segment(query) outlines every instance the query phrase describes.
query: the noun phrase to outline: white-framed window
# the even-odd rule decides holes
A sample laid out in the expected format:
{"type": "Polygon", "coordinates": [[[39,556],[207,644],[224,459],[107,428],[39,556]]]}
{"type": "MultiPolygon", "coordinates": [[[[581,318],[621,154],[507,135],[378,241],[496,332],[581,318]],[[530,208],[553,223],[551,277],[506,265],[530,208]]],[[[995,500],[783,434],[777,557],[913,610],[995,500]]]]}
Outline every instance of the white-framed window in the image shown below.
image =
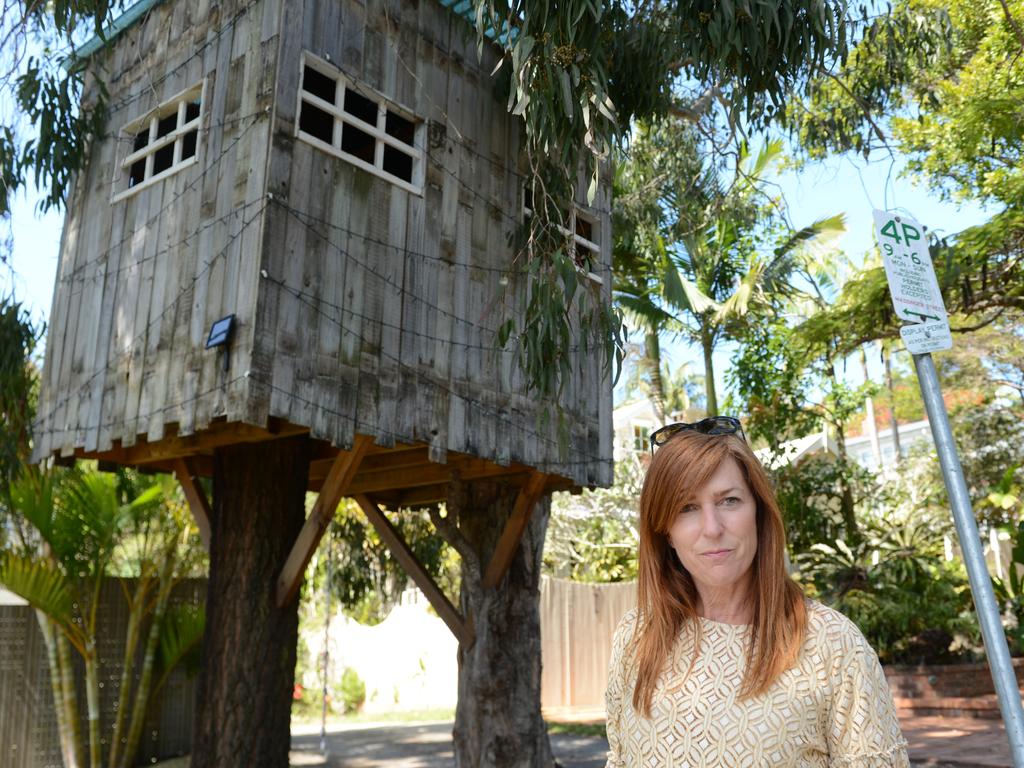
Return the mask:
{"type": "Polygon", "coordinates": [[[640,453],[647,452],[651,430],[650,426],[641,424],[633,424],[633,450],[640,453]]]}
{"type": "Polygon", "coordinates": [[[296,137],[415,194],[422,194],[424,173],[423,122],[408,110],[395,104],[374,90],[353,81],[330,63],[308,52],[303,52],[296,127],[296,137]]]}
{"type": "MultiPolygon", "coordinates": [[[[604,283],[603,279],[593,271],[595,266],[600,264],[601,249],[597,235],[599,231],[599,223],[595,218],[581,210],[574,204],[567,216],[569,226],[559,226],[560,233],[567,237],[571,236],[575,247],[574,260],[579,271],[592,281],[600,285],[604,283]]],[[[524,188],[523,209],[524,218],[531,216],[533,211],[532,190],[524,188]]]]}
{"type": "Polygon", "coordinates": [[[119,133],[120,145],[125,153],[115,174],[112,202],[122,199],[197,162],[200,146],[200,132],[205,96],[205,80],[188,88],[149,112],[124,126],[119,133]]]}

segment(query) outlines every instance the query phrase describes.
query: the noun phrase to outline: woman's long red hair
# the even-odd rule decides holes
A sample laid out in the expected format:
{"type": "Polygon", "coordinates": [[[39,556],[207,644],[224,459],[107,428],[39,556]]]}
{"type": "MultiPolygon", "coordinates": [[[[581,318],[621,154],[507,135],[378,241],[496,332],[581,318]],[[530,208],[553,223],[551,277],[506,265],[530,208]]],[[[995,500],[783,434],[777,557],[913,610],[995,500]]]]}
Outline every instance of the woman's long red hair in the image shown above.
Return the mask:
{"type": "Polygon", "coordinates": [[[634,644],[637,679],[633,694],[633,709],[649,718],[653,694],[672,648],[685,624],[691,624],[698,655],[701,637],[696,586],[669,543],[668,532],[680,510],[709,479],[728,456],[737,461],[756,500],[757,549],[752,565],[752,623],[741,695],[747,697],[761,694],[787,669],[796,662],[806,631],[807,615],[802,591],[786,572],[784,526],[770,480],[747,444],[739,436],[707,435],[690,430],[676,435],[654,452],[640,496],[638,619],[634,644]]]}

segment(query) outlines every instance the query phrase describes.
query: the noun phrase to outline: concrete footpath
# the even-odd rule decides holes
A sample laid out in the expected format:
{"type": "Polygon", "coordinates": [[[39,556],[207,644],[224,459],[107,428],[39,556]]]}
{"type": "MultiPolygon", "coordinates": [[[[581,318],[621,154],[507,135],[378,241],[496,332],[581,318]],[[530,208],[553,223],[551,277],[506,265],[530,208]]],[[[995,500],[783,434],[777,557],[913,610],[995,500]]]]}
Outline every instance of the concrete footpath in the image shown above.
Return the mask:
{"type": "MultiPolygon", "coordinates": [[[[455,764],[452,743],[452,721],[433,723],[354,725],[333,729],[327,734],[326,755],[320,752],[320,733],[293,733],[290,765],[294,768],[309,766],[324,766],[328,768],[449,768],[455,764]]],[[[602,738],[556,734],[551,736],[552,749],[563,768],[604,768],[607,743],[602,738]]]]}
{"type": "Polygon", "coordinates": [[[901,718],[901,725],[907,742],[910,757],[915,766],[940,766],[944,768],[1013,768],[1009,747],[1001,720],[963,717],[918,717],[901,718]]]}
{"type": "MultiPolygon", "coordinates": [[[[293,732],[291,766],[325,766],[329,768],[448,768],[454,764],[451,743],[452,722],[431,723],[389,723],[377,725],[355,724],[332,728],[327,737],[327,756],[321,754],[319,732],[293,732]]],[[[901,720],[912,764],[917,768],[1013,768],[1001,722],[997,720],[939,717],[914,717],[901,720]]],[[[607,742],[599,737],[556,734],[551,737],[553,752],[563,768],[604,768],[607,742]]],[[[595,713],[576,713],[574,717],[558,719],[593,723],[595,713]]],[[[547,713],[550,719],[565,713],[547,713]]]]}

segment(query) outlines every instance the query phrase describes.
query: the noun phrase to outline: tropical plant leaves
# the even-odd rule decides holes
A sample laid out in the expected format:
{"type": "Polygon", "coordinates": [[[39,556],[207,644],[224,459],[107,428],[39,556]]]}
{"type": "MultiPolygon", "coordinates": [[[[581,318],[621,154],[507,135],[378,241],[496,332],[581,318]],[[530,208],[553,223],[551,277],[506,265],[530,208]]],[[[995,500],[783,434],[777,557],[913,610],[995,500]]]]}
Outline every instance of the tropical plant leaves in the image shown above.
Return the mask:
{"type": "Polygon", "coordinates": [[[41,611],[57,624],[66,628],[70,626],[72,618],[72,588],[68,578],[52,564],[40,559],[30,558],[8,553],[0,559],[0,584],[30,603],[35,608],[41,611]]]}

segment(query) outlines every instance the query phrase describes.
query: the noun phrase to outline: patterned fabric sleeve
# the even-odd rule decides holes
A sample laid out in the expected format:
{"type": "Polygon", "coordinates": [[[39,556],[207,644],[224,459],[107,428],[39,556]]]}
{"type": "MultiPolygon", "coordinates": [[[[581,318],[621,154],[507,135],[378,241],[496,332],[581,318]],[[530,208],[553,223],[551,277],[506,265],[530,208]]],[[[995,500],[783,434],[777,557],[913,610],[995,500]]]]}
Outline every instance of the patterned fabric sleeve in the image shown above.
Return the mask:
{"type": "Polygon", "coordinates": [[[626,767],[624,738],[621,716],[623,708],[626,704],[627,689],[626,682],[627,646],[633,635],[633,627],[635,623],[635,610],[630,610],[621,620],[614,634],[605,698],[606,710],[606,729],[609,746],[606,768],[622,768],[626,767]]]}
{"type": "Polygon", "coordinates": [[[830,719],[828,737],[830,768],[909,768],[909,762],[906,750],[906,742],[902,736],[891,693],[877,656],[858,631],[856,640],[840,661],[829,714],[830,719]]]}

